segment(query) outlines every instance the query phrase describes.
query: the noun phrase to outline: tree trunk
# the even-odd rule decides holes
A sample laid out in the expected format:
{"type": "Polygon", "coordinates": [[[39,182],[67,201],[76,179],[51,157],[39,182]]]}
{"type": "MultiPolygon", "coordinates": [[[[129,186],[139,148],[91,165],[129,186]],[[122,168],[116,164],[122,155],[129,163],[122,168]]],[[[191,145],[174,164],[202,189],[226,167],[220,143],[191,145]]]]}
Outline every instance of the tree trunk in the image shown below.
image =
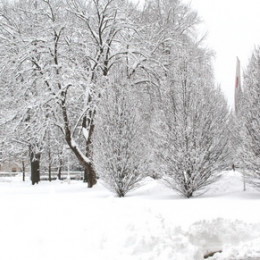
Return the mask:
{"type": "MultiPolygon", "coordinates": [[[[79,149],[75,144],[72,138],[71,131],[69,125],[69,121],[66,107],[65,102],[66,104],[66,100],[65,98],[62,102],[62,111],[65,128],[64,127],[65,133],[65,139],[67,143],[81,164],[85,169],[88,181],[88,186],[89,188],[94,187],[92,186],[96,184],[96,174],[93,165],[94,164],[90,161],[86,161],[86,160],[83,155],[79,149]]],[[[94,128],[91,124],[89,136],[87,143],[87,153],[89,148],[88,144],[92,143],[90,142],[94,128]]],[[[86,117],[84,117],[83,122],[83,124],[86,123],[86,117]]],[[[64,95],[66,96],[65,92],[64,95]]]]}
{"type": "Polygon", "coordinates": [[[30,155],[31,171],[31,177],[32,185],[39,182],[40,180],[40,158],[41,154],[38,152],[39,153],[35,153],[31,148],[30,151],[30,155]]]}
{"type": "MultiPolygon", "coordinates": [[[[97,183],[96,173],[94,168],[93,165],[94,164],[89,164],[84,170],[84,182],[88,182],[88,187],[90,188],[97,183]]],[[[91,143],[93,133],[94,131],[94,126],[93,122],[89,122],[90,127],[89,132],[89,136],[87,141],[86,142],[86,156],[91,159],[92,159],[92,141],[91,143]]],[[[86,117],[84,117],[82,126],[85,127],[86,127],[87,123],[87,121],[86,117]]]]}
{"type": "Polygon", "coordinates": [[[23,183],[25,180],[25,163],[26,162],[22,161],[22,167],[23,179],[23,183]]]}
{"type": "Polygon", "coordinates": [[[85,171],[83,172],[86,172],[87,179],[88,185],[89,188],[93,187],[97,182],[96,177],[96,173],[92,164],[89,164],[88,167],[85,167],[85,171]]]}
{"type": "Polygon", "coordinates": [[[67,142],[81,164],[84,168],[86,173],[88,185],[89,188],[91,188],[97,183],[95,169],[94,171],[93,163],[91,162],[86,162],[77,147],[71,145],[71,142],[68,142],[67,140],[67,142]]]}
{"type": "Polygon", "coordinates": [[[60,181],[61,179],[61,175],[62,167],[62,163],[63,163],[61,158],[59,158],[59,165],[58,172],[57,176],[60,181]]]}
{"type": "Polygon", "coordinates": [[[86,168],[84,168],[84,171],[83,182],[86,183],[88,182],[88,172],[86,168]]]}
{"type": "Polygon", "coordinates": [[[48,176],[50,183],[52,180],[51,174],[52,160],[52,156],[50,142],[50,129],[48,132],[48,176]]]}
{"type": "Polygon", "coordinates": [[[52,178],[51,180],[51,164],[49,164],[48,169],[48,174],[49,180],[51,183],[52,178]]]}

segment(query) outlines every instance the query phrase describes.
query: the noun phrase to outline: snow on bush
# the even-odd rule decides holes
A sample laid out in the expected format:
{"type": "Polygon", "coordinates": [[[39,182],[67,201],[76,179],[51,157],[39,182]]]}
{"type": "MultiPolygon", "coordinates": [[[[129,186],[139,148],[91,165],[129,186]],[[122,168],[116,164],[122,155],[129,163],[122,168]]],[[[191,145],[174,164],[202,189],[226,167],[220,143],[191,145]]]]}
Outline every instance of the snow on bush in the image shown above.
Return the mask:
{"type": "Polygon", "coordinates": [[[148,152],[145,145],[142,132],[143,128],[142,120],[138,117],[137,110],[137,100],[134,100],[131,94],[132,92],[131,87],[127,84],[115,84],[108,87],[102,94],[100,105],[97,112],[93,142],[94,146],[94,164],[99,175],[109,189],[120,197],[124,197],[126,193],[138,186],[140,182],[147,174],[147,164],[146,159],[148,152]]]}
{"type": "Polygon", "coordinates": [[[156,143],[158,147],[158,163],[162,177],[167,186],[173,189],[185,197],[189,198],[198,195],[203,191],[205,187],[218,180],[220,172],[224,170],[231,164],[228,138],[228,126],[229,112],[228,107],[223,95],[219,89],[214,86],[209,66],[210,56],[208,52],[199,48],[197,45],[190,41],[184,40],[183,45],[179,47],[179,52],[175,53],[176,56],[172,62],[169,79],[163,85],[164,90],[161,101],[161,106],[163,112],[157,127],[162,131],[156,130],[156,143]]]}

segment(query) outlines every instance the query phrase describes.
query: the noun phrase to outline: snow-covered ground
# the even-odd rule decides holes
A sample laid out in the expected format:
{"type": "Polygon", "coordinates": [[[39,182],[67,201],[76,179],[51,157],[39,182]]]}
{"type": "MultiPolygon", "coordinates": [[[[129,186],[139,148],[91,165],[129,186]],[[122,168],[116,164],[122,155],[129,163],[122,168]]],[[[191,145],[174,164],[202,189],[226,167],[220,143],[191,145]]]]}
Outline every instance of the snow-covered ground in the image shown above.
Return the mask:
{"type": "Polygon", "coordinates": [[[117,198],[99,183],[93,189],[89,189],[82,182],[42,182],[38,185],[32,186],[29,181],[23,183],[20,178],[0,178],[0,259],[7,260],[100,260],[194,260],[204,259],[203,256],[211,252],[222,251],[207,259],[224,259],[229,260],[260,259],[260,193],[249,188],[244,193],[241,177],[237,172],[224,172],[222,179],[211,187],[207,193],[198,198],[184,199],[157,181],[148,178],[145,185],[129,194],[124,198],[117,198]]]}

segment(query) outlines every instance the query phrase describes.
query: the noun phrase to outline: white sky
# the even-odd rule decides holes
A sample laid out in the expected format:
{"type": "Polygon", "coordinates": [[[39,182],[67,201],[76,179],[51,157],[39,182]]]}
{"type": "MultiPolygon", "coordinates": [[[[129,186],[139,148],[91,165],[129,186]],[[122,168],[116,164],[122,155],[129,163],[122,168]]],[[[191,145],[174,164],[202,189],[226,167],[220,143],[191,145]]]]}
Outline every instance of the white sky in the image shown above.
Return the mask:
{"type": "Polygon", "coordinates": [[[216,57],[214,61],[215,75],[216,82],[221,84],[224,93],[227,98],[230,105],[233,106],[234,100],[235,71],[236,67],[236,57],[238,56],[241,62],[242,73],[246,67],[250,56],[254,47],[260,44],[260,0],[182,0],[187,3],[191,3],[192,8],[196,10],[203,21],[202,31],[207,32],[208,34],[206,42],[208,47],[214,50],[216,54],[216,57]]]}

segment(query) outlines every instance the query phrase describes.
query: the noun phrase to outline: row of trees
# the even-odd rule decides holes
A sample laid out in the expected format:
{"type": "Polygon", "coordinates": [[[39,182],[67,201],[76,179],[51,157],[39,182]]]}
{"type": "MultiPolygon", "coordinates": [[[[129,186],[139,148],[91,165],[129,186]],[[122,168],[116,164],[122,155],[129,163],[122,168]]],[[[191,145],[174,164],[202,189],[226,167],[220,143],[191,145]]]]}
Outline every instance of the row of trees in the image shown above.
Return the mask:
{"type": "Polygon", "coordinates": [[[168,185],[186,197],[192,196],[219,177],[219,172],[231,164],[228,124],[230,117],[227,104],[219,88],[215,87],[211,63],[212,53],[203,46],[203,40],[199,39],[195,29],[200,20],[196,13],[178,0],[147,0],[142,8],[126,0],[18,0],[11,3],[1,1],[0,14],[0,80],[1,107],[0,123],[2,139],[7,150],[13,152],[17,159],[29,154],[31,164],[33,185],[39,181],[40,162],[47,158],[50,167],[54,164],[60,169],[64,163],[64,147],[68,147],[85,170],[85,180],[91,188],[96,182],[97,174],[106,185],[120,196],[137,187],[141,180],[148,175],[162,179],[168,185]]]}
{"type": "Polygon", "coordinates": [[[246,69],[244,73],[243,90],[239,96],[237,113],[234,122],[235,122],[233,130],[235,142],[235,152],[237,161],[236,163],[243,171],[246,182],[252,185],[258,189],[260,188],[260,114],[260,47],[257,47],[253,52],[246,69]]]}

